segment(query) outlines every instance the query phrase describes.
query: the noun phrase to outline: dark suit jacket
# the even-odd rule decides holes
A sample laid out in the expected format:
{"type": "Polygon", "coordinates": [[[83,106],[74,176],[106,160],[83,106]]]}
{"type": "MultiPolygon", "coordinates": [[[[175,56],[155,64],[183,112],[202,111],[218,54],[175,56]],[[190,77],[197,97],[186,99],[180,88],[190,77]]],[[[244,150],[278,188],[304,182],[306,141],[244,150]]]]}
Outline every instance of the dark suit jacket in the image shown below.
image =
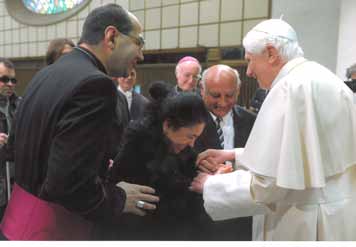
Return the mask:
{"type": "Polygon", "coordinates": [[[117,90],[112,80],[106,74],[105,68],[97,58],[87,50],[75,48],[73,52],[61,57],[56,63],[46,67],[36,74],[29,84],[22,101],[16,114],[15,147],[15,157],[16,163],[15,182],[28,192],[44,200],[53,202],[63,206],[69,210],[86,218],[94,220],[111,220],[120,214],[124,206],[125,196],[124,191],[113,184],[105,183],[100,171],[105,172],[112,147],[108,137],[112,134],[112,128],[116,116],[115,112],[117,90]]]}
{"type": "MultiPolygon", "coordinates": [[[[210,228],[210,233],[207,240],[216,240],[221,241],[225,240],[232,241],[247,241],[252,239],[252,217],[244,217],[235,219],[213,222],[206,228],[210,228]]],[[[236,105],[233,109],[233,121],[235,133],[234,140],[234,147],[244,147],[254,123],[256,116],[254,113],[247,111],[243,108],[236,105]]],[[[219,142],[215,123],[211,115],[201,136],[197,140],[194,147],[199,153],[207,149],[221,149],[219,142]]]]}
{"type": "Polygon", "coordinates": [[[144,111],[146,107],[149,102],[149,100],[145,97],[144,96],[133,91],[132,96],[132,102],[130,112],[131,120],[136,120],[142,118],[143,116],[144,111]]]}

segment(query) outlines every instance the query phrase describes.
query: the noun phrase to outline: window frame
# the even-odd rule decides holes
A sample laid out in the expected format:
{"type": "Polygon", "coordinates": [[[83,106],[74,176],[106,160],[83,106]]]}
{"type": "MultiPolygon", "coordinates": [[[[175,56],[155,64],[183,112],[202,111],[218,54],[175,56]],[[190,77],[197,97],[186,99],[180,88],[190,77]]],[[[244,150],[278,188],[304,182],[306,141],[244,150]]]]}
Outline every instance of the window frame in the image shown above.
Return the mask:
{"type": "Polygon", "coordinates": [[[77,6],[67,11],[61,13],[53,14],[43,14],[37,13],[32,11],[27,8],[22,0],[5,0],[5,5],[9,13],[14,19],[23,24],[33,26],[42,26],[54,24],[62,21],[71,17],[76,14],[85,7],[92,1],[90,0],[85,0],[77,6]]]}

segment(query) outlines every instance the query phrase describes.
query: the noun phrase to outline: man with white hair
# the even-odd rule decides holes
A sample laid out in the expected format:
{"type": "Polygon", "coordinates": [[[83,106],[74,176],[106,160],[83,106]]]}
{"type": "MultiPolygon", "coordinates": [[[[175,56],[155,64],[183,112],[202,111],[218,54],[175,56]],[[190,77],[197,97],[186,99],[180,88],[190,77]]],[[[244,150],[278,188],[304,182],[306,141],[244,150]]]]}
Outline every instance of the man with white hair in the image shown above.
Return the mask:
{"type": "Polygon", "coordinates": [[[272,19],[262,22],[256,26],[244,37],[243,44],[246,50],[245,58],[248,62],[247,75],[258,80],[260,87],[270,90],[260,110],[250,136],[244,149],[226,150],[208,150],[199,156],[197,162],[200,166],[214,170],[225,160],[235,160],[239,170],[232,173],[216,175],[200,174],[192,183],[191,190],[203,192],[204,205],[209,215],[215,220],[254,215],[254,239],[259,240],[356,240],[356,209],[354,211],[356,178],[356,111],[351,90],[337,77],[323,66],[304,58],[302,50],[298,45],[297,36],[293,28],[284,21],[272,19]]]}
{"type": "MultiPolygon", "coordinates": [[[[240,89],[241,82],[239,76],[238,71],[226,65],[220,64],[209,67],[203,73],[201,83],[201,95],[206,107],[210,113],[210,117],[207,122],[203,132],[196,141],[194,148],[199,152],[212,148],[219,149],[230,149],[240,147],[244,147],[256,118],[255,114],[247,111],[242,107],[237,105],[237,101],[240,89]]],[[[244,240],[246,241],[251,240],[252,232],[252,217],[245,217],[237,219],[227,220],[220,222],[215,222],[208,227],[211,232],[207,238],[210,240],[227,240],[231,241],[244,240]]]]}
{"type": "Polygon", "coordinates": [[[201,74],[200,76],[202,70],[201,66],[199,62],[196,58],[190,56],[186,56],[179,60],[179,61],[176,66],[175,71],[176,78],[177,82],[177,84],[173,89],[171,93],[173,95],[177,94],[180,92],[188,92],[195,91],[197,87],[199,81],[201,77],[201,74]]]}

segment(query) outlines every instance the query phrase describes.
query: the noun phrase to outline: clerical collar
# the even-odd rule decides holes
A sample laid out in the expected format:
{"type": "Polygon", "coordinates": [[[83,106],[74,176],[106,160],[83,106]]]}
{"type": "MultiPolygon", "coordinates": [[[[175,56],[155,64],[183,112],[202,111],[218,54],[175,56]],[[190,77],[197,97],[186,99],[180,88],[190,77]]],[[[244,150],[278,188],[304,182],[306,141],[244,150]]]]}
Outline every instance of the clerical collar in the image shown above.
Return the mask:
{"type": "Polygon", "coordinates": [[[92,52],[87,49],[86,48],[77,46],[77,47],[73,48],[81,52],[86,55],[99,70],[106,74],[107,74],[107,72],[104,66],[101,62],[92,52]]]}

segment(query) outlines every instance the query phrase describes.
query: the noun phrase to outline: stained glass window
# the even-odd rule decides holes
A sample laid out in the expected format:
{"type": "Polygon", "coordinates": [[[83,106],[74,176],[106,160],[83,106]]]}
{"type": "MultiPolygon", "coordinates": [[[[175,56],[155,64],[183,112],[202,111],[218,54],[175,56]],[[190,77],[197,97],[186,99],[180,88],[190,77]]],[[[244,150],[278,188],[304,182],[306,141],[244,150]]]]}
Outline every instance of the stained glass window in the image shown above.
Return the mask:
{"type": "Polygon", "coordinates": [[[33,12],[40,14],[56,14],[63,13],[72,9],[84,2],[86,0],[22,0],[27,9],[31,10],[33,12]]]}

